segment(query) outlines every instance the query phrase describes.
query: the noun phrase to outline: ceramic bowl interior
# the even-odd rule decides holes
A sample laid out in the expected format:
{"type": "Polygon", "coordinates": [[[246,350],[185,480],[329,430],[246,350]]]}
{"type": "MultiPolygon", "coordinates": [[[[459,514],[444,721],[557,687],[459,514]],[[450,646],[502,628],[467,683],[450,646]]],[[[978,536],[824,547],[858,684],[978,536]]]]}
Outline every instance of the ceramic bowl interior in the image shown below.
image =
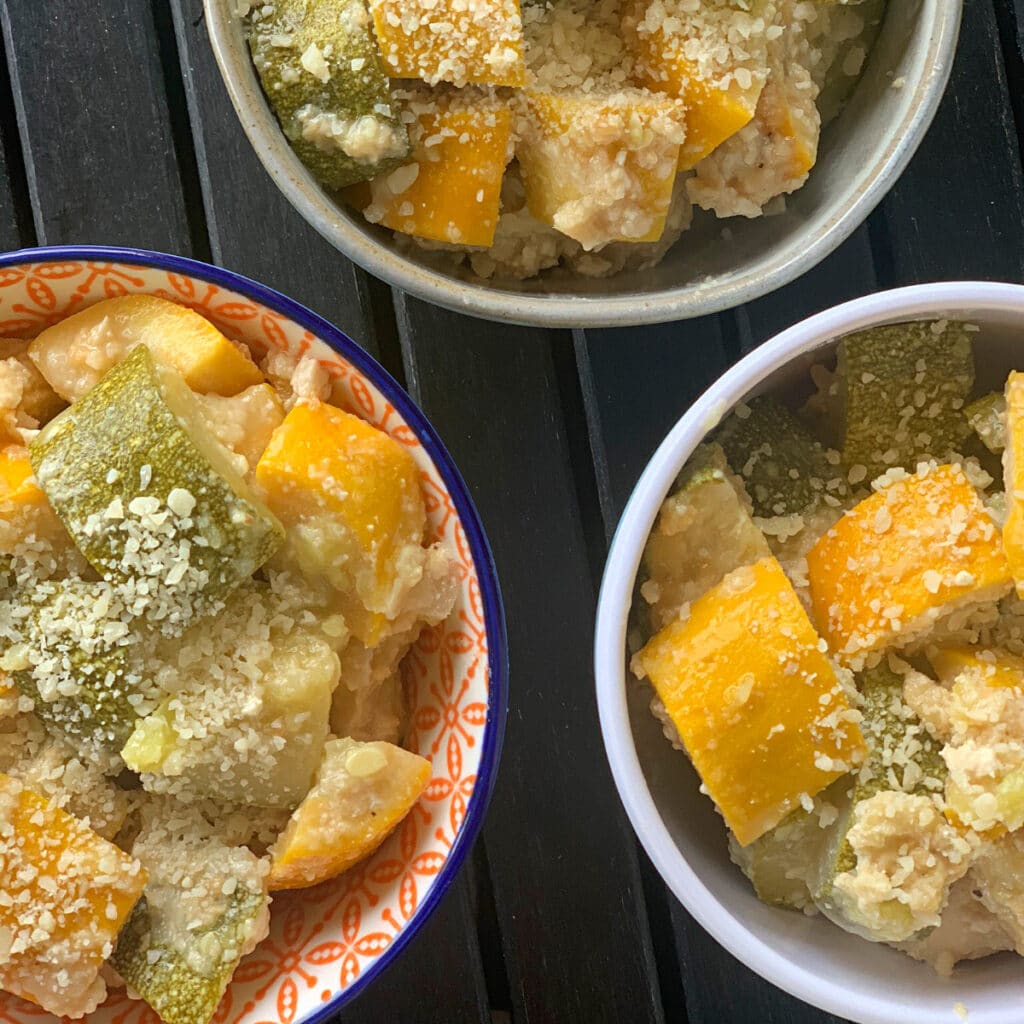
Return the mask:
{"type": "MultiPolygon", "coordinates": [[[[241,964],[215,1018],[218,1024],[287,1024],[317,1021],[335,1012],[392,961],[430,913],[458,870],[481,823],[498,760],[506,705],[504,629],[496,577],[482,528],[457,470],[423,415],[385,370],[343,334],[299,305],[258,284],[218,268],[163,254],[89,247],[32,250],[0,257],[0,336],[27,336],[98,300],[130,293],[155,293],[197,309],[231,337],[249,344],[258,354],[269,349],[314,355],[334,380],[334,402],[383,429],[409,449],[419,466],[432,538],[445,541],[457,558],[460,586],[454,610],[446,622],[425,631],[402,665],[412,694],[411,730],[405,744],[431,761],[433,776],[422,800],[374,856],[341,878],[311,889],[274,896],[270,937],[241,964]]],[[[128,1000],[121,991],[90,1017],[91,1024],[158,1024],[147,1004],[128,1000]]],[[[39,1024],[42,1011],[0,992],[0,1017],[9,1024],[39,1024]]]]}
{"type": "Polygon", "coordinates": [[[787,200],[785,213],[760,219],[720,221],[700,213],[694,225],[656,269],[597,279],[562,271],[530,282],[489,285],[464,274],[448,272],[439,256],[397,246],[391,232],[370,224],[322,189],[295,157],[264,99],[250,58],[236,0],[205,0],[206,21],[221,70],[242,124],[264,166],[302,215],[348,257],[388,283],[440,305],[492,319],[570,327],[657,322],[707,314],[750,301],[796,278],[827,255],[864,220],[905,167],[931,122],[951,70],[963,0],[891,0],[883,29],[849,105],[823,135],[817,163],[806,186],[787,200]]]}
{"type": "Polygon", "coordinates": [[[975,340],[979,387],[1000,387],[1010,369],[1024,365],[1024,287],[992,284],[944,284],[902,289],[849,303],[799,324],[763,345],[718,381],[678,423],[650,462],[622,518],[607,565],[599,605],[595,651],[598,699],[605,743],[619,792],[641,841],[670,888],[704,927],[739,959],[778,986],[845,1019],[870,1024],[935,1024],[958,1021],[954,1004],[967,1006],[971,1024],[1021,1024],[1024,1020],[1024,978],[1019,959],[1008,953],[960,966],[951,979],[939,978],[931,969],[886,946],[869,943],[847,933],[824,919],[772,908],[758,901],[748,881],[728,857],[725,826],[707,798],[698,792],[699,780],[688,759],[669,745],[649,710],[651,691],[627,674],[625,663],[625,620],[643,548],[665,494],[697,444],[738,402],[768,391],[782,398],[807,395],[807,367],[828,358],[841,335],[869,326],[921,318],[964,318],[982,327],[975,340]]]}

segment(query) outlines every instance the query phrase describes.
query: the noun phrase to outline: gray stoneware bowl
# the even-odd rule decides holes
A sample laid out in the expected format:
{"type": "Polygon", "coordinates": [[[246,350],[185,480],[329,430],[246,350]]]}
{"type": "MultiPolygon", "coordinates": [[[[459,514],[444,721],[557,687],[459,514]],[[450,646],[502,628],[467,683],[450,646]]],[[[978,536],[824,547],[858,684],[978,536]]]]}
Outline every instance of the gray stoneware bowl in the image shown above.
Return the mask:
{"type": "Polygon", "coordinates": [[[794,279],[822,260],[860,225],[906,167],[932,121],[951,71],[964,0],[890,0],[885,23],[851,102],[823,134],[818,161],[806,186],[789,199],[784,214],[750,221],[736,217],[724,222],[703,214],[656,268],[598,280],[563,271],[549,272],[535,281],[490,284],[444,269],[435,254],[400,252],[388,230],[370,224],[323,189],[294,155],[265,100],[251,61],[236,0],[204,0],[206,22],[216,59],[243,127],[269,174],[304,218],[350,259],[393,286],[446,308],[494,320],[550,326],[612,326],[669,321],[709,314],[756,299],[794,279]]]}

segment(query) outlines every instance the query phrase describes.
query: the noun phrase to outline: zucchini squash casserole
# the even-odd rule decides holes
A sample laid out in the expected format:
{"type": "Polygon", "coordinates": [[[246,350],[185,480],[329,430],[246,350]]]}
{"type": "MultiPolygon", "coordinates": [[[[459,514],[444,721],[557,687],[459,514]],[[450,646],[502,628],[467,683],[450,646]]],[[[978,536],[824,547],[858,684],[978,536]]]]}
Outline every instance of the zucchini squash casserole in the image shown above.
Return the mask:
{"type": "Polygon", "coordinates": [[[695,207],[717,217],[757,217],[784,209],[785,196],[802,187],[816,161],[821,125],[835,116],[859,77],[884,15],[885,0],[522,0],[364,0],[241,0],[255,66],[269,102],[295,152],[325,187],[337,191],[369,221],[399,233],[406,245],[446,251],[444,259],[483,277],[523,279],[560,264],[595,277],[656,264],[691,224],[695,207]]]}
{"type": "Polygon", "coordinates": [[[651,707],[669,740],[688,755],[729,831],[730,854],[764,903],[822,915],[866,940],[890,944],[948,974],[957,962],[1008,949],[1024,953],[1024,374],[1012,371],[1000,392],[977,393],[971,324],[938,321],[888,325],[843,338],[832,365],[817,365],[791,392],[811,396],[793,408],[766,394],[739,406],[693,455],[663,505],[645,549],[630,634],[633,673],[654,687],[651,707]]]}
{"type": "Polygon", "coordinates": [[[76,1018],[93,1012],[114,985],[147,1002],[166,1024],[208,1024],[241,958],[267,935],[271,891],[315,885],[350,868],[376,848],[418,800],[431,775],[428,761],[400,747],[406,715],[399,664],[423,626],[446,619],[455,599],[454,560],[444,547],[427,545],[425,508],[416,464],[401,443],[331,403],[331,382],[318,362],[272,353],[259,362],[195,311],[153,295],[132,295],[99,302],[26,341],[0,341],[0,575],[0,987],[60,1016],[76,1018]]]}

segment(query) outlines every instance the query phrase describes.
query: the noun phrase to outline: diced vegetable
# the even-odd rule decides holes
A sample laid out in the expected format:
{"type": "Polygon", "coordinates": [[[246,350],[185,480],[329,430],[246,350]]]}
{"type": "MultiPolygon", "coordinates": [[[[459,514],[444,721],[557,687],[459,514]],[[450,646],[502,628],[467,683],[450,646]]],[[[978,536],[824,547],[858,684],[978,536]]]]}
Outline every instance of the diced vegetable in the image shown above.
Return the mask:
{"type": "Polygon", "coordinates": [[[742,846],[748,845],[859,762],[865,750],[858,719],[793,588],[776,560],[769,558],[736,570],[691,605],[689,619],[674,621],[655,636],[635,658],[636,674],[649,677],[672,719],[708,791],[742,846]]]}
{"type": "Polygon", "coordinates": [[[848,494],[846,477],[834,453],[832,458],[787,408],[771,397],[759,397],[738,407],[719,430],[716,439],[723,449],[729,465],[742,479],[757,515],[767,517],[798,514],[809,515],[818,509],[829,495],[837,506],[848,494]]]}
{"type": "Polygon", "coordinates": [[[407,106],[416,119],[410,129],[412,150],[409,161],[387,175],[377,175],[369,185],[369,203],[363,211],[368,219],[404,233],[436,241],[474,246],[491,246],[499,217],[501,187],[505,168],[511,156],[511,110],[507,103],[492,96],[461,93],[443,99],[415,92],[407,106]]]}
{"type": "Polygon", "coordinates": [[[586,250],[613,241],[656,241],[663,233],[673,192],[680,143],[684,139],[683,106],[677,99],[627,89],[613,94],[558,93],[532,88],[523,91],[524,125],[516,151],[529,210],[538,220],[577,240],[586,250]]]}
{"type": "Polygon", "coordinates": [[[197,396],[198,408],[204,424],[214,438],[227,449],[244,460],[244,466],[239,462],[238,469],[245,475],[253,472],[274,431],[284,419],[285,411],[281,401],[273,387],[265,383],[252,386],[236,395],[227,397],[214,394],[197,396]]]}
{"type": "Polygon", "coordinates": [[[1007,409],[1005,393],[991,393],[976,400],[965,407],[965,415],[971,427],[988,450],[996,454],[1002,453],[1006,445],[1006,413],[1007,409]]]}
{"type": "Polygon", "coordinates": [[[900,479],[858,504],[820,538],[807,556],[810,591],[816,621],[831,648],[853,664],[869,653],[893,646],[905,646],[921,637],[941,616],[959,609],[1000,599],[1010,587],[1010,575],[994,523],[959,465],[924,466],[919,473],[900,479]]]}
{"type": "Polygon", "coordinates": [[[109,948],[142,891],[147,876],[138,862],[9,776],[0,776],[0,889],[7,898],[0,901],[0,987],[26,999],[59,1016],[79,1018],[93,1011],[104,999],[107,991],[99,973],[109,948]]]}
{"type": "Polygon", "coordinates": [[[1024,660],[1001,651],[957,647],[929,651],[928,657],[945,687],[936,694],[942,703],[941,738],[946,742],[942,754],[950,772],[945,791],[947,818],[990,837],[1024,826],[1024,740],[1017,723],[1024,721],[1024,660]]]}
{"type": "Polygon", "coordinates": [[[671,16],[661,0],[641,0],[628,9],[622,26],[635,59],[634,75],[639,84],[681,100],[685,106],[686,135],[679,152],[678,170],[688,171],[753,118],[766,77],[765,57],[762,44],[757,54],[759,33],[749,34],[746,48],[731,50],[726,42],[730,21],[747,18],[746,13],[702,4],[689,16],[682,6],[672,8],[671,16]]]}
{"type": "MultiPolygon", "coordinates": [[[[957,846],[955,831],[948,835],[945,824],[933,815],[932,797],[943,790],[947,771],[940,755],[940,746],[903,700],[903,681],[884,661],[858,679],[863,717],[861,727],[869,754],[845,788],[836,821],[829,829],[816,874],[811,881],[812,896],[819,908],[840,927],[875,941],[904,941],[935,921],[922,921],[921,916],[940,912],[945,899],[939,899],[937,907],[923,900],[920,906],[901,899],[894,882],[892,895],[881,900],[869,881],[893,866],[883,862],[891,851],[882,847],[875,848],[870,837],[850,830],[880,811],[876,804],[883,804],[906,818],[906,828],[911,829],[915,807],[933,834],[935,842],[952,850],[957,846]],[[922,797],[926,803],[906,805],[892,794],[922,797]],[[885,801],[869,803],[878,794],[886,794],[885,801]]],[[[914,885],[921,884],[923,890],[930,871],[934,867],[941,896],[949,865],[939,856],[932,865],[925,861],[915,867],[914,885]]]]}
{"type": "Polygon", "coordinates": [[[1024,373],[1013,372],[1008,375],[1005,392],[1006,402],[1006,445],[1003,455],[1004,487],[1007,499],[1008,513],[1003,529],[1003,543],[1014,580],[1018,597],[1024,597],[1024,373]]]}
{"type": "Polygon", "coordinates": [[[1024,948],[1024,833],[1017,830],[982,848],[972,871],[984,904],[996,917],[1009,937],[1015,950],[1020,954],[1024,948]]]}
{"type": "Polygon", "coordinates": [[[426,557],[422,544],[426,520],[417,467],[409,451],[398,442],[357,417],[325,404],[299,404],[288,413],[256,467],[256,481],[270,507],[287,527],[286,555],[310,577],[328,580],[344,599],[342,609],[348,627],[364,644],[375,645],[414,581],[407,571],[426,557]]]}
{"type": "Polygon", "coordinates": [[[751,518],[750,502],[740,481],[730,473],[721,447],[716,444],[703,447],[694,456],[677,490],[664,503],[644,551],[643,564],[647,579],[641,584],[640,593],[649,608],[653,629],[660,629],[678,616],[682,607],[716,585],[729,572],[743,565],[751,565],[770,554],[766,540],[751,518]]]}
{"type": "Polygon", "coordinates": [[[241,348],[230,341],[205,318],[189,308],[153,295],[130,295],[102,301],[47,328],[29,345],[28,354],[55,391],[70,402],[81,398],[133,349],[144,344],[157,362],[178,371],[193,391],[232,395],[264,380],[257,366],[241,348]]]}
{"type": "Polygon", "coordinates": [[[16,339],[0,339],[0,361],[14,360],[18,365],[18,372],[21,379],[21,396],[19,408],[39,423],[45,423],[64,408],[65,402],[53,389],[28,355],[30,345],[28,341],[16,339]]]}
{"type": "Polygon", "coordinates": [[[266,95],[285,134],[299,158],[324,185],[338,189],[391,170],[409,154],[407,131],[391,98],[388,77],[365,0],[274,0],[253,5],[248,43],[266,95]]]}
{"type": "Polygon", "coordinates": [[[912,470],[921,457],[942,459],[961,450],[971,431],[962,410],[974,382],[974,364],[969,332],[963,323],[940,321],[906,323],[872,328],[843,338],[838,347],[838,373],[844,424],[843,461],[847,466],[865,466],[868,479],[896,465],[912,470]]]}
{"type": "Polygon", "coordinates": [[[393,78],[420,79],[433,85],[448,81],[458,86],[474,83],[498,86],[522,86],[527,78],[523,56],[522,29],[519,0],[477,0],[472,6],[460,0],[368,0],[388,75],[393,78]]]}
{"type": "Polygon", "coordinates": [[[175,692],[138,723],[121,753],[127,767],[143,775],[143,785],[151,792],[201,795],[245,805],[291,808],[298,804],[312,785],[327,737],[331,695],[339,680],[339,659],[325,641],[280,614],[266,589],[253,585],[237,592],[216,623],[219,650],[215,673],[207,667],[210,628],[200,623],[181,639],[178,661],[185,669],[175,681],[175,692]]]}
{"type": "Polygon", "coordinates": [[[129,617],[122,603],[109,584],[73,580],[41,587],[30,604],[16,610],[25,616],[19,626],[23,642],[8,650],[3,661],[20,691],[34,700],[36,713],[86,759],[110,766],[133,729],[141,709],[145,711],[147,692],[152,693],[152,682],[138,660],[132,657],[129,617]]]}
{"type": "Polygon", "coordinates": [[[272,850],[272,863],[269,883],[271,890],[300,888],[316,885],[345,871],[375,850],[416,803],[431,777],[430,763],[422,757],[385,742],[359,743],[347,738],[328,741],[316,784],[302,802],[272,850]]]}
{"type": "Polygon", "coordinates": [[[155,363],[147,347],[137,347],[84,397],[49,423],[29,447],[38,482],[86,558],[110,582],[133,587],[128,609],[173,630],[220,607],[227,594],[259,568],[281,543],[282,528],[233,467],[223,448],[209,437],[196,408],[193,396],[176,372],[155,363]]]}
{"type": "Polygon", "coordinates": [[[162,820],[143,829],[132,849],[150,874],[143,897],[119,936],[111,961],[121,978],[158,1013],[164,1024],[209,1024],[241,958],[266,936],[268,917],[265,864],[244,848],[227,846],[209,834],[198,812],[188,806],[166,804],[162,820]]]}

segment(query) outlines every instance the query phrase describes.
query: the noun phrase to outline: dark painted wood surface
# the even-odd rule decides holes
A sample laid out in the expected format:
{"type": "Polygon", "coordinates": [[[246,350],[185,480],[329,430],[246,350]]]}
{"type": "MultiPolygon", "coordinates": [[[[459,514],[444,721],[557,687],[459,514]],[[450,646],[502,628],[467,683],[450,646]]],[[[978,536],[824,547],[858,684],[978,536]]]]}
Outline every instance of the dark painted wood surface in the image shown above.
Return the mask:
{"type": "Polygon", "coordinates": [[[512,677],[508,737],[494,802],[474,857],[420,937],[382,979],[340,1016],[348,1024],[390,1021],[406,1024],[632,1022],[719,1024],[836,1024],[833,1019],[781,994],[719,949],[671,897],[637,847],[614,791],[598,732],[590,657],[595,594],[608,539],[645,461],[680,414],[723,370],[773,334],[809,314],[879,287],[966,276],[1024,281],[1024,177],[1021,160],[1024,119],[1024,0],[967,0],[964,32],[951,86],[927,141],[901,181],[866,224],[832,256],[798,282],[744,308],[701,320],[636,329],[554,332],[487,325],[394,294],[345,260],[302,221],[266,175],[243,136],[217,72],[196,0],[0,0],[0,247],[79,242],[141,245],[209,259],[265,282],[315,309],[347,331],[404,381],[453,451],[484,517],[502,579],[508,614],[512,677]]]}

